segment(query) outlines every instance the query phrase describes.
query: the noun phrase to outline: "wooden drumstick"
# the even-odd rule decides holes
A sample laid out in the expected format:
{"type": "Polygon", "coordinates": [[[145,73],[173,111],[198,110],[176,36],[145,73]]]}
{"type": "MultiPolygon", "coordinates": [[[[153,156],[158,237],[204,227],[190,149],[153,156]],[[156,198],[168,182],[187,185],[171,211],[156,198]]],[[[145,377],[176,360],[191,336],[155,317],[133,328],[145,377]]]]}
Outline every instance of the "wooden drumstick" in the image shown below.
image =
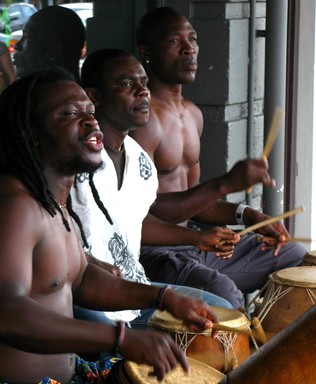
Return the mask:
{"type": "MultiPolygon", "coordinates": [[[[310,243],[314,241],[316,241],[316,240],[314,240],[310,238],[289,237],[284,240],[284,242],[303,242],[310,243]]],[[[275,240],[274,238],[270,237],[266,237],[264,236],[265,239],[270,240],[275,240]]],[[[260,238],[258,238],[258,241],[260,241],[260,238]]]]}
{"type": "MultiPolygon", "coordinates": [[[[262,158],[268,158],[278,134],[282,119],[284,116],[284,112],[278,107],[276,107],[273,117],[271,126],[268,135],[265,146],[263,151],[262,158]]],[[[252,187],[251,187],[247,189],[247,193],[249,193],[252,191],[252,187]]]]}
{"type": "Polygon", "coordinates": [[[272,218],[270,218],[258,223],[246,228],[238,233],[241,236],[245,234],[253,231],[260,228],[274,223],[283,219],[294,215],[305,210],[305,206],[301,206],[291,210],[272,218]]]}
{"type": "Polygon", "coordinates": [[[278,107],[276,107],[273,118],[272,122],[263,152],[262,157],[268,157],[271,151],[278,134],[282,119],[284,118],[284,112],[278,107]]]}
{"type": "MultiPolygon", "coordinates": [[[[294,215],[305,210],[305,206],[301,206],[296,208],[279,215],[278,216],[267,219],[246,228],[238,233],[241,236],[248,233],[256,230],[263,227],[274,223],[283,219],[294,215]]],[[[222,245],[226,243],[226,240],[219,241],[219,245],[222,245]]]]}

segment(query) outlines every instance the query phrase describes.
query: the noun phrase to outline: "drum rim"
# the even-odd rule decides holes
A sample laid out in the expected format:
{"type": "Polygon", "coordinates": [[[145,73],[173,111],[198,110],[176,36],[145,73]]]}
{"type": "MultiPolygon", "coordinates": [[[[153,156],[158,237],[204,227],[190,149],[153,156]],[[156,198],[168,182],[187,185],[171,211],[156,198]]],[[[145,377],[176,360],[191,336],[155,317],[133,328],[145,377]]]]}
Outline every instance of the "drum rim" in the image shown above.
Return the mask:
{"type": "MultiPolygon", "coordinates": [[[[189,363],[191,367],[199,367],[199,371],[202,367],[203,369],[213,373],[213,377],[210,379],[215,379],[217,383],[225,377],[225,374],[206,364],[193,358],[187,357],[189,363]]],[[[134,379],[142,380],[142,382],[144,382],[143,377],[140,376],[133,367],[143,367],[150,372],[151,367],[148,366],[143,364],[138,364],[134,362],[126,360],[125,360],[123,364],[123,368],[130,377],[130,380],[136,380],[134,379]]],[[[179,369],[179,365],[178,364],[177,369],[179,369]]],[[[182,369],[181,366],[180,369],[182,369]]],[[[198,369],[197,372],[199,372],[198,369]]],[[[215,384],[215,380],[214,383],[215,384]]]]}
{"type": "Polygon", "coordinates": [[[269,276],[270,281],[274,283],[277,283],[281,285],[296,287],[315,288],[316,288],[316,266],[299,266],[297,267],[293,267],[280,270],[273,273],[269,276]],[[307,278],[303,279],[302,273],[300,276],[296,276],[301,278],[301,280],[294,280],[293,277],[285,276],[288,272],[291,276],[292,272],[297,272],[297,274],[301,273],[304,271],[309,271],[309,272],[313,271],[315,274],[315,279],[313,280],[307,278]]]}
{"type": "Polygon", "coordinates": [[[222,323],[220,322],[213,322],[213,328],[200,332],[196,332],[189,329],[181,324],[179,320],[175,318],[169,313],[166,315],[176,322],[178,328],[171,326],[170,321],[164,320],[162,314],[165,312],[163,311],[156,310],[148,320],[148,325],[155,329],[159,329],[172,332],[174,331],[180,334],[187,334],[206,335],[210,336],[213,330],[224,331],[238,332],[247,331],[250,327],[251,323],[249,319],[242,312],[235,309],[229,309],[224,307],[214,306],[209,306],[216,313],[230,313],[239,314],[238,318],[231,319],[231,321],[243,320],[244,321],[237,326],[227,325],[228,320],[224,319],[222,323]],[[162,321],[158,324],[154,319],[162,321]],[[157,317],[157,314],[160,314],[160,317],[157,317]],[[165,321],[165,323],[162,322],[165,321]]]}

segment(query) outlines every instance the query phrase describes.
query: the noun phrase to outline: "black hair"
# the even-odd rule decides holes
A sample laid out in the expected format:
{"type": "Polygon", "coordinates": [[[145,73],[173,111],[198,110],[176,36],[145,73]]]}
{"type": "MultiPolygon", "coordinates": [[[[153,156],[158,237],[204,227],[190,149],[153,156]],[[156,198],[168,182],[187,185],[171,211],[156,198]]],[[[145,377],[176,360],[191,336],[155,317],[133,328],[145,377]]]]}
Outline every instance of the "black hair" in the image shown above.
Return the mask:
{"type": "Polygon", "coordinates": [[[159,7],[151,10],[146,13],[140,20],[137,25],[136,32],[136,41],[137,45],[143,44],[148,45],[150,44],[152,35],[159,29],[161,28],[162,23],[167,22],[183,15],[174,9],[170,7],[159,7]]]}
{"type": "Polygon", "coordinates": [[[37,32],[46,38],[49,36],[51,41],[57,42],[61,43],[61,47],[65,47],[65,52],[77,52],[79,55],[86,39],[86,33],[84,25],[79,16],[73,10],[60,6],[48,6],[33,14],[30,19],[36,26],[37,32]]]}
{"type": "Polygon", "coordinates": [[[116,48],[105,48],[107,49],[102,49],[92,52],[85,60],[82,67],[81,72],[81,84],[83,88],[90,87],[94,88],[99,89],[102,83],[102,79],[107,75],[107,65],[110,60],[116,58],[127,57],[133,57],[133,55],[126,51],[122,49],[116,48]]]}
{"type": "MultiPolygon", "coordinates": [[[[0,141],[0,174],[10,174],[21,180],[28,189],[31,194],[44,208],[53,218],[59,210],[66,228],[70,232],[70,227],[68,222],[65,218],[61,207],[54,197],[48,186],[48,183],[42,168],[40,156],[38,151],[36,138],[34,135],[34,129],[39,119],[38,115],[39,113],[38,106],[41,99],[41,90],[43,87],[63,80],[75,82],[74,76],[67,71],[61,68],[45,70],[37,71],[30,75],[16,81],[3,91],[0,97],[0,114],[1,118],[0,141]]],[[[77,215],[72,211],[70,195],[67,200],[67,206],[69,213],[77,223],[85,241],[81,223],[77,215]]]]}

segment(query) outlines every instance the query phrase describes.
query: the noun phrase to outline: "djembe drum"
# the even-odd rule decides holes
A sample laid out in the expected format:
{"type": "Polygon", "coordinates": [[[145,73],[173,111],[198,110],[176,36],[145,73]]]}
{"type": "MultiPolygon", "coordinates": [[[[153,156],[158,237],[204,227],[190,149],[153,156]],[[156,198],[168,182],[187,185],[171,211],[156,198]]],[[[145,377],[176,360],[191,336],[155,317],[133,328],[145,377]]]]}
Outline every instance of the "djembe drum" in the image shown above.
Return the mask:
{"type": "Polygon", "coordinates": [[[310,251],[304,256],[303,260],[303,264],[306,266],[316,266],[316,251],[310,251]]]}
{"type": "Polygon", "coordinates": [[[152,367],[147,366],[128,361],[123,361],[115,364],[109,377],[107,383],[112,384],[164,384],[217,384],[224,378],[224,374],[207,365],[195,360],[188,358],[191,370],[191,375],[189,376],[185,373],[179,364],[175,369],[168,373],[162,381],[158,381],[156,377],[151,374],[152,370],[152,367]]]}
{"type": "Polygon", "coordinates": [[[287,326],[300,316],[307,310],[316,303],[316,266],[302,266],[289,268],[275,272],[269,276],[269,281],[264,296],[261,301],[257,300],[256,305],[255,314],[261,323],[268,340],[287,326]]]}
{"type": "Polygon", "coordinates": [[[249,336],[251,335],[250,326],[250,322],[244,314],[238,311],[219,307],[210,307],[217,315],[219,319],[218,323],[214,324],[214,329],[219,330],[215,339],[211,337],[212,330],[207,330],[203,332],[199,333],[194,332],[183,326],[181,321],[175,318],[169,313],[165,311],[155,311],[148,322],[149,327],[168,332],[173,338],[178,346],[190,357],[206,364],[221,372],[226,373],[232,370],[248,357],[250,356],[250,347],[249,336]]]}

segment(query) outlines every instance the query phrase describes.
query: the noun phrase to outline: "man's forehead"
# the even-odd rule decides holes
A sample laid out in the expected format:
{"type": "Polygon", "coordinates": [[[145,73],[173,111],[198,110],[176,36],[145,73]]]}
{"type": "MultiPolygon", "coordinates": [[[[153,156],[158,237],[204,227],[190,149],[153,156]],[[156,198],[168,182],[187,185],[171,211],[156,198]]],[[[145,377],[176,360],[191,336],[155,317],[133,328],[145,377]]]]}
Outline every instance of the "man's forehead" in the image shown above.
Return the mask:
{"type": "Polygon", "coordinates": [[[116,78],[121,78],[135,76],[140,76],[147,77],[146,73],[143,67],[139,61],[136,58],[132,57],[119,57],[121,58],[116,58],[112,61],[111,66],[111,71],[109,71],[108,75],[109,80],[113,79],[114,73],[116,78]]]}
{"type": "Polygon", "coordinates": [[[61,80],[50,84],[46,85],[42,87],[39,91],[39,95],[41,98],[41,104],[44,108],[45,105],[51,108],[57,107],[61,105],[79,101],[85,101],[89,99],[85,92],[78,84],[73,81],[65,80],[61,80]]]}
{"type": "Polygon", "coordinates": [[[189,20],[186,17],[182,16],[178,16],[178,17],[167,20],[166,21],[161,23],[157,30],[155,34],[156,34],[163,37],[170,36],[183,33],[185,32],[188,33],[196,34],[196,32],[193,27],[189,20]]]}

